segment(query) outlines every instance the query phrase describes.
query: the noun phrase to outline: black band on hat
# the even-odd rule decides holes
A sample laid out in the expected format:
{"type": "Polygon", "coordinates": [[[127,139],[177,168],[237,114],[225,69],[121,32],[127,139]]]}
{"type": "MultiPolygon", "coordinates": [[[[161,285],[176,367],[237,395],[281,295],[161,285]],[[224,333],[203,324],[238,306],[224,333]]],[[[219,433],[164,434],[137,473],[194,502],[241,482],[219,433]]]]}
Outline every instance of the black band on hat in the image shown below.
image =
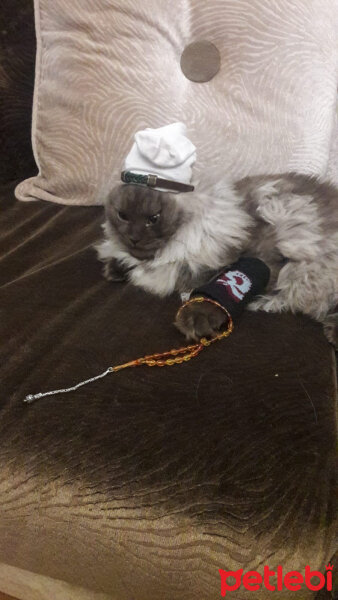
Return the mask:
{"type": "Polygon", "coordinates": [[[145,174],[135,173],[126,170],[121,172],[121,179],[125,184],[141,185],[146,186],[152,188],[159,188],[164,189],[169,191],[180,192],[189,192],[194,191],[194,186],[180,182],[165,179],[161,178],[156,175],[152,174],[145,174]]]}

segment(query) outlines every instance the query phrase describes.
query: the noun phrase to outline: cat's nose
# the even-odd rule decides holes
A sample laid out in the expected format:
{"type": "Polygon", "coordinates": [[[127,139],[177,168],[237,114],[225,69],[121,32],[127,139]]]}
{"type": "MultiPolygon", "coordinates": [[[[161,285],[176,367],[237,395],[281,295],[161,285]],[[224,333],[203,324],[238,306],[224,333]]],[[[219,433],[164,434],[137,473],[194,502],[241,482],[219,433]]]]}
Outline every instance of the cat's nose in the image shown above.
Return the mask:
{"type": "Polygon", "coordinates": [[[135,245],[140,241],[140,237],[136,236],[129,236],[130,242],[134,245],[135,245]]]}

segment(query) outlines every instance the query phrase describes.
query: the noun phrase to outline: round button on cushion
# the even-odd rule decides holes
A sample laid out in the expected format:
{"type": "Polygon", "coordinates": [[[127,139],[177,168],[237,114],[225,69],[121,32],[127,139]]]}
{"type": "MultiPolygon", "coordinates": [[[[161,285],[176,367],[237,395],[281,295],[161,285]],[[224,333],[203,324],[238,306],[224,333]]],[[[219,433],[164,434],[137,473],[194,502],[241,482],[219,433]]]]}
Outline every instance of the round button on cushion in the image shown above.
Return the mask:
{"type": "Polygon", "coordinates": [[[210,81],[218,72],[220,68],[221,60],[220,54],[217,48],[212,42],[204,41],[200,41],[194,42],[186,46],[182,54],[180,63],[182,71],[186,78],[192,81],[200,83],[210,81]]]}

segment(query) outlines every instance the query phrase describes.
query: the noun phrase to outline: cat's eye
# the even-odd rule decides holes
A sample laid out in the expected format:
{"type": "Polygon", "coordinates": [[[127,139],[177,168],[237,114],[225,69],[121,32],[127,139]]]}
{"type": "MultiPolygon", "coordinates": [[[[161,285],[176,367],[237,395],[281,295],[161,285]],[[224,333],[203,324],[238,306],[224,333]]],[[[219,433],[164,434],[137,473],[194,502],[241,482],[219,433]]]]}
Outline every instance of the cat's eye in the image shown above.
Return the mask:
{"type": "Polygon", "coordinates": [[[160,215],[160,213],[158,213],[154,215],[149,216],[147,220],[147,226],[150,226],[156,224],[158,222],[160,215]]]}
{"type": "Polygon", "coordinates": [[[118,211],[118,216],[120,220],[124,221],[128,221],[128,217],[125,212],[121,211],[118,211]]]}

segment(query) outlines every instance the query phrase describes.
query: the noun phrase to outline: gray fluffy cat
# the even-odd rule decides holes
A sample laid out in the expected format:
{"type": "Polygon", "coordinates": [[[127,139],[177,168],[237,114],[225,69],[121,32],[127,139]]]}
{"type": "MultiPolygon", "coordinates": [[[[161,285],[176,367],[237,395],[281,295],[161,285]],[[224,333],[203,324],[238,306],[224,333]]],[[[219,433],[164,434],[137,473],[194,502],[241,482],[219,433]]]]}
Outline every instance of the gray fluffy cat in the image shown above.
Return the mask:
{"type": "MultiPolygon", "coordinates": [[[[215,272],[235,261],[242,255],[260,258],[270,267],[272,275],[267,292],[251,304],[249,309],[276,312],[289,310],[306,314],[324,323],[328,338],[335,343],[337,334],[337,315],[334,311],[338,301],[338,190],[332,186],[305,175],[287,174],[275,176],[261,176],[246,178],[234,184],[224,181],[213,186],[208,193],[170,194],[134,185],[120,185],[111,192],[106,204],[106,221],[104,225],[104,240],[96,246],[100,260],[104,262],[104,276],[111,281],[128,280],[154,294],[165,296],[175,291],[182,292],[206,282],[215,272]]],[[[224,314],[216,306],[205,303],[192,305],[185,310],[176,325],[190,340],[213,334],[224,323],[224,314]]]]}

